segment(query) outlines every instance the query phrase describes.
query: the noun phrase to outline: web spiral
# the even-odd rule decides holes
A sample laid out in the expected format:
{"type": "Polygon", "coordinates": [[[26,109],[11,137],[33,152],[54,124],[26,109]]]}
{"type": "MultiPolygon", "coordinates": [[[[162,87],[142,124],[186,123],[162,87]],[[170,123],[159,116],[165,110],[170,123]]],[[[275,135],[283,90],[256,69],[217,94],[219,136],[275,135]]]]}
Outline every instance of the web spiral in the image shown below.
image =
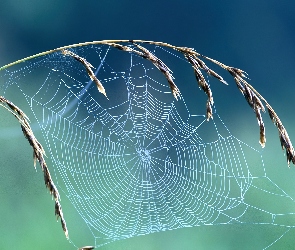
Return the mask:
{"type": "MultiPolygon", "coordinates": [[[[289,202],[294,208],[293,199],[277,186],[267,177],[261,153],[232,135],[215,111],[213,120],[207,122],[202,107],[198,109],[198,114],[188,106],[183,95],[179,100],[175,100],[165,78],[151,63],[136,55],[105,46],[93,46],[72,49],[75,53],[85,58],[95,66],[95,73],[105,86],[108,99],[99,93],[87,74],[84,67],[72,58],[57,52],[33,60],[25,66],[9,69],[1,76],[5,83],[4,94],[25,110],[33,122],[33,128],[41,133],[44,139],[47,153],[52,163],[53,177],[61,193],[62,198],[67,198],[86,224],[96,247],[118,240],[173,229],[207,225],[241,223],[276,224],[284,228],[282,236],[294,226],[280,221],[282,216],[287,216],[255,204],[246,193],[255,191],[281,197],[289,202]],[[256,221],[250,221],[247,215],[251,210],[259,217],[256,221]]],[[[174,53],[157,46],[153,46],[152,53],[163,54],[168,61],[176,60],[181,67],[187,63],[174,53]]],[[[273,244],[281,237],[276,237],[269,245],[273,244]]],[[[71,241],[75,244],[75,239],[71,238],[71,228],[69,228],[71,241]]],[[[291,211],[288,216],[294,216],[291,211]]]]}

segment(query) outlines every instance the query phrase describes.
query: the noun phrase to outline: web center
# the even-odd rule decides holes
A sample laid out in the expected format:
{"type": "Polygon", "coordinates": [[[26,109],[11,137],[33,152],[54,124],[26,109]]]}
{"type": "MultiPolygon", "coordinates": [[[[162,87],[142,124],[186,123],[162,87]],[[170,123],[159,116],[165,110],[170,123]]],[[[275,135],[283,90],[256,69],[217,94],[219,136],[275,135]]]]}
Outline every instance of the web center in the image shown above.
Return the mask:
{"type": "Polygon", "coordinates": [[[149,150],[141,148],[137,150],[137,152],[140,158],[143,163],[149,163],[151,159],[151,156],[149,150]]]}

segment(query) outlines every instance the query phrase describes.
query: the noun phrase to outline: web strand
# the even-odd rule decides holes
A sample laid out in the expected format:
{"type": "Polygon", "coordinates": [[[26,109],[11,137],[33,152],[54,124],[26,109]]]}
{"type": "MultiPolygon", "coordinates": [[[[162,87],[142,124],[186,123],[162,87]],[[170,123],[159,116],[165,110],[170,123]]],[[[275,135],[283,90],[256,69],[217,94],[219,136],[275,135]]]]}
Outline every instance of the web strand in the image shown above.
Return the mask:
{"type": "MultiPolygon", "coordinates": [[[[197,226],[238,224],[269,225],[284,228],[285,232],[265,243],[265,249],[280,241],[289,230],[295,226],[287,223],[281,218],[295,215],[293,211],[285,212],[277,212],[253,200],[250,194],[267,195],[294,206],[294,199],[268,177],[263,161],[261,152],[232,135],[216,111],[212,111],[215,117],[208,121],[201,109],[194,110],[185,101],[185,96],[179,93],[178,101],[174,98],[163,74],[151,63],[135,53],[128,53],[106,45],[89,45],[84,47],[72,49],[72,53],[87,59],[94,67],[93,73],[103,84],[109,99],[104,98],[91,83],[83,65],[79,65],[72,56],[65,56],[58,51],[29,61],[20,69],[8,68],[1,77],[5,80],[4,95],[20,101],[26,112],[31,114],[30,119],[35,122],[32,126],[42,134],[52,166],[53,177],[59,189],[62,200],[66,199],[83,220],[87,227],[96,247],[118,240],[164,231],[197,226]]],[[[189,63],[177,56],[175,52],[153,45],[148,50],[157,55],[165,55],[168,61],[176,60],[180,66],[189,63]]],[[[69,233],[72,244],[77,245],[79,240],[72,237],[70,226],[75,222],[69,222],[69,233]]],[[[130,45],[132,49],[136,49],[136,45],[130,45]]]]}

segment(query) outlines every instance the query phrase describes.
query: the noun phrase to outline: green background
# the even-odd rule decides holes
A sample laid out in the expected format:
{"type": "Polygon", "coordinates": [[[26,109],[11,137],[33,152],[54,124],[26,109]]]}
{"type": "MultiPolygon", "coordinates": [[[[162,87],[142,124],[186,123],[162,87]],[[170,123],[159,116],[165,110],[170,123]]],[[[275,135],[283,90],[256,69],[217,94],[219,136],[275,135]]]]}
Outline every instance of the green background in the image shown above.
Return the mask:
{"type": "MultiPolygon", "coordinates": [[[[192,47],[201,53],[225,63],[245,70],[249,75],[252,83],[274,107],[289,133],[291,140],[295,141],[294,97],[295,89],[295,1],[165,1],[115,1],[111,0],[87,1],[21,1],[11,0],[0,2],[0,65],[46,50],[74,43],[106,39],[143,39],[167,42],[175,45],[192,47]]],[[[43,183],[41,170],[32,168],[31,150],[20,131],[11,136],[11,127],[17,126],[12,116],[1,110],[0,135],[1,145],[0,164],[0,211],[1,215],[0,232],[0,249],[75,249],[65,238],[59,223],[55,221],[53,212],[54,206],[43,183]]],[[[100,249],[259,249],[269,245],[268,236],[279,238],[279,233],[270,227],[256,226],[229,225],[225,226],[210,226],[180,229],[133,238],[109,244],[100,249]]],[[[247,143],[259,148],[257,123],[253,114],[237,90],[232,80],[226,91],[216,87],[220,92],[215,98],[215,103],[222,118],[233,134],[247,143]]],[[[288,170],[285,158],[280,148],[276,130],[265,114],[265,120],[267,131],[267,144],[263,154],[267,171],[271,179],[286,191],[291,197],[295,198],[294,184],[295,170],[293,166],[288,170]]],[[[290,231],[270,249],[295,249],[294,230],[290,231]]],[[[273,197],[272,203],[282,206],[273,197]]],[[[295,220],[289,223],[294,226],[295,220]]],[[[186,86],[177,86],[181,89],[186,86]]]]}

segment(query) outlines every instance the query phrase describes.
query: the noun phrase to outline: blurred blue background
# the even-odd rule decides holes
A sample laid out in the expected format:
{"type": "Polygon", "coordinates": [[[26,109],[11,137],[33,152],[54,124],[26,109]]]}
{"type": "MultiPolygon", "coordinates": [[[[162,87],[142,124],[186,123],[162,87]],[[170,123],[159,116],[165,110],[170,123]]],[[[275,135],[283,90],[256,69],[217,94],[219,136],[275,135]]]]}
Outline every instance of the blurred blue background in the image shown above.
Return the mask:
{"type": "MultiPolygon", "coordinates": [[[[252,83],[274,107],[288,131],[291,139],[295,142],[295,119],[294,115],[295,79],[295,2],[290,0],[286,1],[258,1],[254,0],[244,1],[173,1],[152,0],[148,1],[110,0],[88,1],[39,1],[35,0],[25,1],[8,0],[0,2],[0,66],[22,58],[47,50],[70,44],[88,41],[108,39],[140,39],[161,41],[179,46],[194,47],[198,52],[230,65],[243,69],[248,73],[252,83]]],[[[74,249],[64,237],[59,223],[54,222],[53,203],[44,187],[41,170],[35,171],[30,156],[31,150],[19,131],[19,141],[12,140],[1,134],[0,200],[1,198],[0,249],[74,249]]],[[[255,226],[244,228],[240,225],[230,226],[214,226],[183,229],[149,235],[112,243],[101,249],[249,249],[253,245],[253,236],[257,242],[255,226]]],[[[229,97],[238,93],[235,84],[232,80],[226,90],[216,87],[221,94],[215,94],[215,103],[220,114],[235,136],[256,147],[258,143],[258,130],[254,116],[241,95],[236,98],[229,97]]],[[[282,187],[290,196],[295,198],[294,185],[295,170],[293,166],[288,170],[285,158],[280,148],[275,127],[267,120],[267,141],[264,157],[271,178],[282,187]]],[[[294,231],[292,231],[270,249],[295,249],[294,231]]],[[[14,118],[1,109],[0,128],[4,131],[15,123],[14,118]]],[[[177,86],[181,89],[187,86],[177,86]]]]}

